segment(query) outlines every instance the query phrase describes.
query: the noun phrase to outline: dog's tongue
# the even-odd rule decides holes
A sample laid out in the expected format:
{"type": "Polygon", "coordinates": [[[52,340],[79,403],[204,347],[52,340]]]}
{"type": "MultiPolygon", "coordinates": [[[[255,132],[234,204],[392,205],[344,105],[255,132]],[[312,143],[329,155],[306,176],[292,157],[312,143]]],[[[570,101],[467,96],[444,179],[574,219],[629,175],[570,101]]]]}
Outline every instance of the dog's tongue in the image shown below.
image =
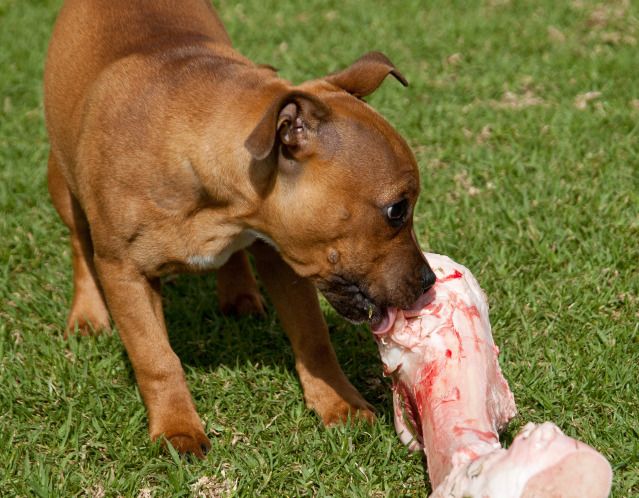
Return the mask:
{"type": "Polygon", "coordinates": [[[377,335],[382,335],[388,332],[394,325],[397,314],[397,308],[386,308],[382,317],[380,321],[373,325],[371,327],[372,332],[377,335]]]}
{"type": "MultiPolygon", "coordinates": [[[[370,325],[372,332],[376,335],[383,335],[390,331],[395,323],[399,309],[393,307],[389,307],[384,310],[382,318],[375,324],[370,325]]],[[[420,296],[415,303],[406,309],[402,309],[401,311],[404,317],[409,318],[419,316],[425,308],[435,300],[435,293],[434,288],[432,288],[420,296]]]]}
{"type": "MultiPolygon", "coordinates": [[[[371,325],[372,332],[376,335],[383,335],[389,332],[393,327],[397,318],[398,308],[390,307],[384,310],[383,315],[377,323],[371,325]]],[[[433,302],[435,298],[435,293],[433,289],[431,289],[420,296],[416,302],[407,309],[402,309],[403,316],[407,318],[419,316],[423,309],[433,302]]]]}
{"type": "Polygon", "coordinates": [[[405,317],[410,318],[418,316],[422,313],[424,309],[432,303],[435,299],[435,291],[433,287],[425,293],[420,296],[415,303],[412,304],[409,308],[402,310],[405,317]]]}

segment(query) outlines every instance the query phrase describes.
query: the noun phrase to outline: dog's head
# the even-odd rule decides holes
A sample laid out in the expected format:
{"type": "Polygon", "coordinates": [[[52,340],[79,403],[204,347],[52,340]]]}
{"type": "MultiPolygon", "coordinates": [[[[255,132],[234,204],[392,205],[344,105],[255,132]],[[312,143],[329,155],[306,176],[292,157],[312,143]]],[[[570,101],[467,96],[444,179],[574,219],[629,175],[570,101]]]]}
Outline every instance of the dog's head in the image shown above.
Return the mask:
{"type": "Polygon", "coordinates": [[[308,82],[279,96],[271,105],[246,141],[246,146],[253,157],[252,172],[255,181],[265,184],[260,230],[274,241],[283,257],[299,275],[311,278],[339,313],[355,322],[371,319],[374,323],[383,321],[388,307],[409,307],[436,279],[423,256],[413,231],[413,212],[420,186],[418,170],[415,158],[404,140],[387,122],[361,99],[375,90],[389,73],[406,85],[403,77],[383,54],[371,52],[346,69],[322,79],[308,82]]]}

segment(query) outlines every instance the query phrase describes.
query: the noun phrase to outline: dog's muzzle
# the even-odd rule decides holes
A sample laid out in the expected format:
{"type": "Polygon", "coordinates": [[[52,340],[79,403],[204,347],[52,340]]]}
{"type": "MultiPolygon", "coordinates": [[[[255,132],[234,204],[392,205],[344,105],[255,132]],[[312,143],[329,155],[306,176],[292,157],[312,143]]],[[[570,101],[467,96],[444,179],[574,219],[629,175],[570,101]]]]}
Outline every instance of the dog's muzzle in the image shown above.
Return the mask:
{"type": "Polygon", "coordinates": [[[424,263],[411,278],[409,282],[405,282],[403,286],[403,293],[394,299],[380,298],[374,295],[364,280],[345,275],[335,274],[323,279],[319,279],[314,283],[338,313],[348,320],[354,323],[370,322],[373,327],[377,326],[388,318],[388,309],[392,307],[399,308],[404,308],[409,306],[413,303],[435,283],[435,275],[425,260],[424,263]]]}
{"type": "Polygon", "coordinates": [[[318,288],[338,313],[351,322],[356,324],[368,321],[375,323],[379,322],[383,317],[385,313],[385,307],[374,301],[370,295],[365,285],[356,282],[352,279],[339,275],[333,275],[328,278],[317,282],[316,284],[318,288]]]}

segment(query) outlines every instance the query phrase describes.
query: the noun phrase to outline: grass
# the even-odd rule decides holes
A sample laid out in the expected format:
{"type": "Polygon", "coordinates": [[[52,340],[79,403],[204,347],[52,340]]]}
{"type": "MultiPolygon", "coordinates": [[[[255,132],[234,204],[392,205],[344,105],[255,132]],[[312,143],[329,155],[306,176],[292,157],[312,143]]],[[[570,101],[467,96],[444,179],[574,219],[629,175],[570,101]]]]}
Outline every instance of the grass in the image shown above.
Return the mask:
{"type": "MultiPolygon", "coordinates": [[[[389,80],[370,100],[412,144],[421,167],[423,190],[416,214],[417,232],[425,248],[449,255],[471,268],[489,295],[495,339],[502,349],[501,363],[521,411],[506,436],[507,441],[527,421],[553,420],[567,433],[597,448],[613,463],[614,498],[639,497],[639,159],[638,155],[639,97],[636,74],[639,63],[639,8],[632,2],[480,0],[327,1],[217,0],[216,4],[237,48],[254,60],[275,65],[287,79],[299,81],[331,72],[373,48],[386,52],[410,81],[408,90],[389,80]]],[[[290,349],[272,312],[265,321],[224,319],[217,313],[213,277],[179,277],[167,283],[166,312],[172,343],[185,366],[189,383],[214,448],[204,462],[189,462],[167,454],[147,440],[145,413],[118,335],[63,341],[62,333],[71,294],[70,255],[65,231],[47,197],[45,175],[48,146],[43,123],[41,80],[44,54],[59,0],[0,0],[0,465],[0,496],[214,496],[229,492],[241,496],[426,496],[429,490],[421,456],[406,452],[393,431],[389,383],[383,378],[375,347],[366,328],[348,325],[326,307],[332,337],[344,369],[380,414],[377,424],[325,430],[304,407],[290,349]]]]}

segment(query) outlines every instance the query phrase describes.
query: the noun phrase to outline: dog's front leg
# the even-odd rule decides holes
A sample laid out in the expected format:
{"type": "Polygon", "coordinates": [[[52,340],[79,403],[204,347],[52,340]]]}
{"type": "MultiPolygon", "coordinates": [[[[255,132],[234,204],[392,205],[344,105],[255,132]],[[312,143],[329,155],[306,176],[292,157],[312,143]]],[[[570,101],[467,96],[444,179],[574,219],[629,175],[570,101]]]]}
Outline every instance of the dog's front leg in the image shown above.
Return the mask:
{"type": "Polygon", "coordinates": [[[148,412],[150,437],[154,440],[163,435],[180,453],[192,453],[201,458],[210,447],[210,443],[204,432],[189,391],[180,361],[170,346],[164,322],[159,281],[150,281],[128,264],[117,261],[96,258],[96,266],[110,310],[133,367],[140,390],[148,412]]]}
{"type": "Polygon", "coordinates": [[[257,242],[250,249],[254,255],[258,272],[273,302],[283,327],[289,338],[296,358],[296,368],[302,385],[307,406],[317,412],[326,426],[345,421],[348,417],[364,419],[371,421],[375,418],[371,406],[352,385],[341,370],[330,340],[327,327],[319,306],[317,291],[309,280],[298,276],[273,248],[263,242],[257,242]]]}

